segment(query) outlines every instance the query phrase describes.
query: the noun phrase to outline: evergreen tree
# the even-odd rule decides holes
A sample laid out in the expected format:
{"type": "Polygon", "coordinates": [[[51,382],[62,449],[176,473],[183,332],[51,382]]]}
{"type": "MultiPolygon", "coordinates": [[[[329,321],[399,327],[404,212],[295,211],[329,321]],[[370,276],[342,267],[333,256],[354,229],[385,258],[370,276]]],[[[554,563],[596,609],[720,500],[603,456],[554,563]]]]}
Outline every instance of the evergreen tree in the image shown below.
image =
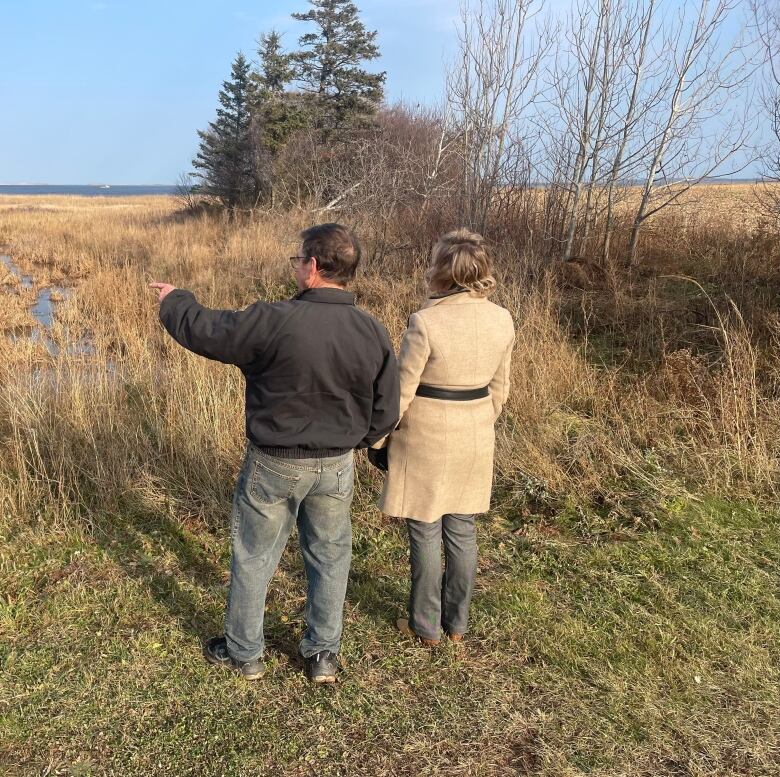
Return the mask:
{"type": "Polygon", "coordinates": [[[367,31],[360,20],[357,7],[349,0],[309,0],[311,9],[305,13],[294,13],[293,18],[316,25],[316,31],[305,34],[299,40],[301,50],[292,55],[296,68],[296,79],[303,89],[314,96],[315,125],[326,132],[349,125],[365,123],[375,112],[383,97],[385,73],[372,74],[360,67],[361,62],[374,60],[380,56],[376,42],[377,33],[367,31]]]}
{"type": "Polygon", "coordinates": [[[261,35],[258,45],[258,52],[260,67],[259,71],[253,74],[253,81],[259,89],[275,94],[281,94],[294,77],[294,72],[291,55],[283,52],[281,46],[281,36],[278,31],[273,30],[269,33],[261,35]]]}
{"type": "Polygon", "coordinates": [[[273,30],[269,33],[261,36],[258,49],[259,69],[251,74],[252,95],[251,99],[253,115],[258,129],[259,142],[264,152],[272,157],[285,145],[291,134],[306,125],[305,110],[299,95],[285,90],[294,77],[292,56],[283,52],[281,46],[281,35],[273,30]]]}
{"type": "Polygon", "coordinates": [[[210,123],[207,130],[198,132],[200,139],[200,149],[192,164],[199,172],[195,174],[202,182],[200,191],[217,197],[231,212],[240,207],[251,207],[261,196],[263,184],[258,169],[249,100],[250,96],[249,76],[251,67],[243,54],[239,53],[233,63],[230,80],[224,82],[219,94],[219,104],[216,121],[210,123]]]}

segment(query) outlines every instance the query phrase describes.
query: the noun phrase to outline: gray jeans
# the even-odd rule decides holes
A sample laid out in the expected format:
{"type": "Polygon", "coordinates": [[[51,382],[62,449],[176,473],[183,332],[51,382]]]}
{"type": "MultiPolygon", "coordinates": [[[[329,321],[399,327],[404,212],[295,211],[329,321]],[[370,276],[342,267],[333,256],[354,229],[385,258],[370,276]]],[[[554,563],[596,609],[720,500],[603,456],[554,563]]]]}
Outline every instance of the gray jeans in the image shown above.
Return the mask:
{"type": "Polygon", "coordinates": [[[441,627],[448,634],[465,634],[477,567],[477,549],[475,523],[476,515],[448,514],[437,521],[430,523],[407,519],[410,547],[411,587],[409,606],[409,625],[416,634],[427,639],[439,639],[441,627]],[[445,563],[442,573],[441,552],[443,538],[445,563]]]}
{"type": "Polygon", "coordinates": [[[304,658],[325,650],[338,653],[341,638],[344,602],[351,557],[351,531],[350,510],[354,485],[353,454],[321,459],[282,459],[265,454],[249,443],[234,495],[232,518],[232,550],[231,579],[225,626],[225,632],[229,653],[237,661],[248,661],[260,657],[264,650],[263,621],[267,589],[296,521],[308,584],[307,599],[304,615],[307,628],[299,646],[304,658]]]}

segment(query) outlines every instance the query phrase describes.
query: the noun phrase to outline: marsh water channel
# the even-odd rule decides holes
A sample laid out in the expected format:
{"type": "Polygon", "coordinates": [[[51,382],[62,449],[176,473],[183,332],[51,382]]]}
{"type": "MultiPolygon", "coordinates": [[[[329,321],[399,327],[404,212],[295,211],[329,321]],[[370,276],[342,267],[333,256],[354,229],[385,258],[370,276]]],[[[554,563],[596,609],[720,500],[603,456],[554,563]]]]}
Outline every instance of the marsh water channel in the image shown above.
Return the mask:
{"type": "MultiPolygon", "coordinates": [[[[72,292],[69,288],[53,285],[47,285],[38,290],[34,302],[28,307],[35,324],[14,327],[4,333],[13,343],[26,340],[42,343],[51,355],[57,355],[60,349],[51,336],[57,304],[68,299],[72,292]]],[[[18,294],[35,289],[35,282],[33,276],[25,274],[16,266],[9,255],[0,255],[0,262],[4,270],[18,280],[18,286],[4,287],[4,294],[18,294]]],[[[95,351],[92,344],[88,339],[82,338],[67,345],[68,355],[87,355],[95,351]]]]}

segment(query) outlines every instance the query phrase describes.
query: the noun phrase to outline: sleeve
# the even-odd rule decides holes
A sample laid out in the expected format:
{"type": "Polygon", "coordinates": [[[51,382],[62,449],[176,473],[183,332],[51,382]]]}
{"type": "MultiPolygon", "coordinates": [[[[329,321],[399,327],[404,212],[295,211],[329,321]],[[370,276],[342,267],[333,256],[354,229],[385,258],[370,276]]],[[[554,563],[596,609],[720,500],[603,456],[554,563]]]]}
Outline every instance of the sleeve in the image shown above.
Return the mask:
{"type": "Polygon", "coordinates": [[[494,420],[498,419],[505,403],[507,399],[510,387],[510,377],[511,359],[514,346],[515,338],[514,333],[503,355],[497,370],[490,382],[489,387],[494,409],[494,420]]]}
{"type": "Polygon", "coordinates": [[[183,347],[197,354],[213,360],[235,365],[247,364],[253,360],[258,349],[258,332],[262,330],[262,322],[257,319],[262,316],[262,302],[240,311],[210,309],[199,304],[191,292],[179,288],[167,294],[160,307],[160,320],[167,331],[183,347]]]}
{"type": "MultiPolygon", "coordinates": [[[[399,418],[402,419],[413,399],[420,382],[420,378],[428,360],[431,351],[426,328],[422,317],[415,313],[410,317],[408,326],[403,336],[398,359],[400,379],[400,399],[399,418]]],[[[371,447],[380,448],[387,444],[387,439],[381,439],[371,447]]]]}
{"type": "Polygon", "coordinates": [[[383,331],[382,335],[383,357],[383,363],[374,381],[372,414],[368,433],[364,439],[364,444],[371,447],[383,447],[376,442],[383,440],[396,427],[399,417],[399,384],[398,363],[388,335],[383,331]]]}

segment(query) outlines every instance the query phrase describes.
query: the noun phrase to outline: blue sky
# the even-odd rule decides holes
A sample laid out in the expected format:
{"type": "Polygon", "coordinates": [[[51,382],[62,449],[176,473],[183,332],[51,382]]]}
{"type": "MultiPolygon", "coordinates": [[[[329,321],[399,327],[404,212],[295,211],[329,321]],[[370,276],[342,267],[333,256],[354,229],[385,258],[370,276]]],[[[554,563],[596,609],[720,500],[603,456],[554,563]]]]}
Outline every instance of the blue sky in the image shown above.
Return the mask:
{"type": "MultiPolygon", "coordinates": [[[[258,35],[275,27],[283,33],[286,48],[295,47],[305,25],[290,18],[291,12],[307,10],[307,0],[53,0],[0,0],[0,184],[25,183],[76,184],[171,184],[188,169],[198,146],[196,130],[205,128],[214,115],[218,90],[238,49],[254,58],[258,35]]],[[[356,0],[367,28],[378,30],[382,58],[371,66],[387,72],[387,101],[432,102],[442,97],[445,63],[457,49],[456,30],[459,0],[356,0]]],[[[571,0],[546,0],[545,7],[552,12],[569,8],[571,0]]]]}
{"type": "MultiPolygon", "coordinates": [[[[1,0],[0,27],[0,183],[101,183],[126,184],[173,183],[181,172],[188,170],[197,146],[196,132],[213,118],[220,83],[229,75],[230,65],[238,49],[254,57],[258,35],[274,27],[283,32],[286,47],[294,47],[304,25],[290,18],[292,11],[306,11],[307,0],[74,0],[1,0]]],[[[453,50],[458,0],[357,0],[368,29],[378,29],[382,58],[375,67],[387,71],[388,100],[434,101],[442,91],[444,58],[453,50]]]]}

